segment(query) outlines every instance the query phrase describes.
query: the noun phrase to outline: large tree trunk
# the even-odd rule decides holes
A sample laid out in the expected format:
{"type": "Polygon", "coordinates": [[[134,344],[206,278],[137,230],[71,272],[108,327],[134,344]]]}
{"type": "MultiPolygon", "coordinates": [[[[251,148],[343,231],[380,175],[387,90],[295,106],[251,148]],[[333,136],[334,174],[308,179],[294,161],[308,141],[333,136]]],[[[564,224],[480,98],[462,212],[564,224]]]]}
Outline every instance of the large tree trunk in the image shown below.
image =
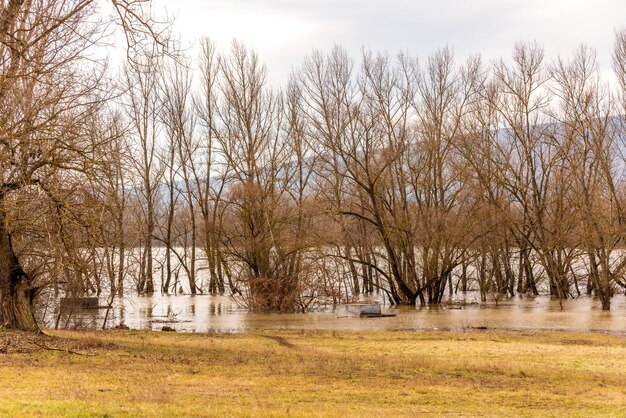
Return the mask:
{"type": "Polygon", "coordinates": [[[6,227],[3,215],[0,215],[0,325],[9,328],[30,331],[40,331],[34,316],[32,301],[33,292],[31,288],[30,278],[23,270],[13,250],[11,239],[6,227]]]}

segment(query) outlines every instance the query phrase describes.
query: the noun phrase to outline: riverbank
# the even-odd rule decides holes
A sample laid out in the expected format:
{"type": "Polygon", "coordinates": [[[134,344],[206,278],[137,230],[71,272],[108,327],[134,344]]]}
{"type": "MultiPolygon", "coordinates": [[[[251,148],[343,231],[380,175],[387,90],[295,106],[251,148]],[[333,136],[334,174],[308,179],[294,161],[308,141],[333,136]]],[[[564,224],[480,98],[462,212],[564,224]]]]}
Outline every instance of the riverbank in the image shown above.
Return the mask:
{"type": "Polygon", "coordinates": [[[23,334],[0,332],[0,416],[318,416],[454,415],[529,416],[626,416],[626,337],[592,333],[487,331],[460,332],[356,332],[260,331],[237,335],[126,331],[79,332],[64,331],[46,332],[51,336],[39,339],[23,334]]]}

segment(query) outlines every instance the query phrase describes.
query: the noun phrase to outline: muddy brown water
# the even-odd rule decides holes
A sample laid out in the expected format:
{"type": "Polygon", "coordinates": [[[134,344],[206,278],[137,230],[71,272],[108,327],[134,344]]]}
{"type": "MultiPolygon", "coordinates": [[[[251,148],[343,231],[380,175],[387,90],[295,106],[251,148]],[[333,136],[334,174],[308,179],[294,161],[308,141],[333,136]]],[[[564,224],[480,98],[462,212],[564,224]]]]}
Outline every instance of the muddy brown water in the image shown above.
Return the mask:
{"type": "MultiPolygon", "coordinates": [[[[332,311],[297,314],[251,313],[241,308],[230,296],[190,295],[167,296],[161,295],[127,297],[116,301],[108,316],[107,329],[122,323],[132,329],[144,329],[161,330],[165,325],[184,332],[208,332],[237,333],[261,329],[286,330],[359,331],[424,330],[506,329],[511,330],[555,330],[604,332],[626,336],[626,297],[618,295],[613,298],[611,311],[602,311],[599,300],[589,297],[563,301],[563,309],[558,301],[545,296],[533,297],[516,297],[499,300],[497,305],[493,300],[480,304],[477,294],[467,293],[450,305],[433,307],[383,306],[383,313],[396,314],[392,317],[376,318],[338,318],[332,311]]],[[[59,328],[98,329],[103,327],[105,309],[74,312],[71,316],[61,315],[59,322],[59,328]]],[[[57,315],[50,313],[46,318],[46,327],[53,328],[57,315]]]]}

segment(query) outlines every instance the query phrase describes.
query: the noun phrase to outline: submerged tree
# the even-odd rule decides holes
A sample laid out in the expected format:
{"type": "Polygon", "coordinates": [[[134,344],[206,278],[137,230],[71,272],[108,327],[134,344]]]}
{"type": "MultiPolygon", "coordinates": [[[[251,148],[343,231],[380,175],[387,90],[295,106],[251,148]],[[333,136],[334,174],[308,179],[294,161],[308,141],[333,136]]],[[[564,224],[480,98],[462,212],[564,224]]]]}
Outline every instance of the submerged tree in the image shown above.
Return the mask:
{"type": "Polygon", "coordinates": [[[617,33],[613,63],[620,90],[613,96],[600,83],[592,51],[582,47],[571,59],[548,64],[538,44],[516,44],[512,60],[487,67],[476,56],[459,66],[448,48],[438,50],[423,62],[400,53],[395,62],[388,55],[366,52],[357,66],[339,46],[326,55],[315,51],[282,91],[269,86],[266,70],[255,53],[236,41],[229,54],[220,54],[210,41],[203,41],[198,85],[181,59],[171,64],[152,48],[163,39],[143,10],[148,0],[107,2],[134,50],[124,74],[124,120],[108,108],[113,88],[106,78],[106,66],[93,59],[93,48],[105,37],[110,20],[101,19],[94,0],[4,0],[0,14],[0,325],[37,331],[32,300],[43,286],[58,288],[62,279],[69,294],[101,293],[103,284],[122,292],[127,257],[139,253],[138,293],[154,292],[153,274],[162,262],[162,293],[178,290],[178,273],[187,274],[191,293],[204,292],[200,269],[209,271],[208,292],[243,295],[250,308],[269,310],[307,309],[320,294],[338,302],[379,290],[395,303],[442,303],[444,296],[478,286],[484,301],[489,291],[497,297],[544,290],[561,299],[580,294],[579,280],[587,280],[587,291],[598,296],[606,310],[617,286],[625,287],[626,259],[622,253],[624,234],[624,153],[626,93],[626,34],[617,33]],[[155,239],[165,245],[165,261],[152,254],[155,239]]]}

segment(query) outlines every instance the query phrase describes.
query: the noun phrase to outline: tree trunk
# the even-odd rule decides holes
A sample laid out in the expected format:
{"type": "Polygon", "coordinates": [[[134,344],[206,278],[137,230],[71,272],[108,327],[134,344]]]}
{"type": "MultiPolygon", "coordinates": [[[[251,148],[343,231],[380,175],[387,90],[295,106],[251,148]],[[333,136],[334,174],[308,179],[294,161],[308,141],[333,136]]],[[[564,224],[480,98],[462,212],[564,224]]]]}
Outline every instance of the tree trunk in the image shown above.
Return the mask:
{"type": "Polygon", "coordinates": [[[0,325],[8,328],[38,332],[39,328],[36,322],[33,310],[32,300],[33,292],[31,288],[30,278],[23,270],[14,252],[12,245],[11,237],[7,230],[4,220],[4,216],[0,214],[0,325]]]}
{"type": "Polygon", "coordinates": [[[145,250],[147,254],[146,263],[146,274],[145,289],[145,293],[150,294],[154,293],[153,268],[153,263],[152,240],[152,231],[146,238],[146,248],[145,250]]]}

